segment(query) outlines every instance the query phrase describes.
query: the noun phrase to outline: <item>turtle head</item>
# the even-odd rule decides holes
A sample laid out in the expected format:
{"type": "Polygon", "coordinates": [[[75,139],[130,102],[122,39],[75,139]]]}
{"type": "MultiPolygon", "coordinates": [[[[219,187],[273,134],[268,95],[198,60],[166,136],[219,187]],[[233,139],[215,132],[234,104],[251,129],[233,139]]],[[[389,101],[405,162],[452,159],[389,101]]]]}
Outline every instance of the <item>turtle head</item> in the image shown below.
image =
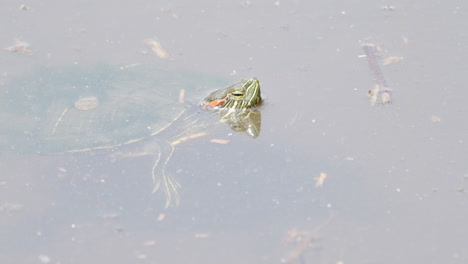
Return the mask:
{"type": "Polygon", "coordinates": [[[213,92],[207,97],[203,100],[202,106],[209,108],[220,108],[238,110],[244,110],[258,107],[262,102],[260,87],[259,81],[255,78],[252,78],[219,90],[213,92]]]}

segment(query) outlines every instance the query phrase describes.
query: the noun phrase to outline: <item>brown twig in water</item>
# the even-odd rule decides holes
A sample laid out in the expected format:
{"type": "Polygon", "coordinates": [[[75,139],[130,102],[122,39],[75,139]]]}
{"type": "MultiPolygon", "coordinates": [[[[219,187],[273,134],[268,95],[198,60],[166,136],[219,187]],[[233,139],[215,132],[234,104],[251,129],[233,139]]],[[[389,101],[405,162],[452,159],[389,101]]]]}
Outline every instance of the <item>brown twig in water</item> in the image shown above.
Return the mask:
{"type": "Polygon", "coordinates": [[[369,43],[365,43],[362,47],[366,55],[370,69],[372,70],[375,81],[375,85],[374,89],[369,91],[369,95],[371,96],[371,105],[374,105],[380,97],[381,103],[386,104],[391,103],[391,91],[387,85],[379,64],[376,54],[376,45],[369,43]]]}

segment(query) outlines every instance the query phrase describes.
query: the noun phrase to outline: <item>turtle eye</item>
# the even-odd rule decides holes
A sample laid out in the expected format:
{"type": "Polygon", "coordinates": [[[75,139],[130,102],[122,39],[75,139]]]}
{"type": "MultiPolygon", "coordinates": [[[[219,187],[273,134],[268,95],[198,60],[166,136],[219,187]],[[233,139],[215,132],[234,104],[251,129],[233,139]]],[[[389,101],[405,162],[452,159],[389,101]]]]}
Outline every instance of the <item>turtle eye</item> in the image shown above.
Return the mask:
{"type": "Polygon", "coordinates": [[[233,91],[231,94],[232,96],[237,97],[242,97],[244,94],[244,92],[240,90],[238,91],[233,91]]]}

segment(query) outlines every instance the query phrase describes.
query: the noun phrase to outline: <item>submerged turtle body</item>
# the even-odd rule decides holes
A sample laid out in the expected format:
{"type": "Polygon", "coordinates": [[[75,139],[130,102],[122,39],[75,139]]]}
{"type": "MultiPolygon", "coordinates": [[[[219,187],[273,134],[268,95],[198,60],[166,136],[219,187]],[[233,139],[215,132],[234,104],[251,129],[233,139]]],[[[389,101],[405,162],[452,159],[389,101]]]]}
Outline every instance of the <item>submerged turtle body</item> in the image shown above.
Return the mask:
{"type": "Polygon", "coordinates": [[[90,68],[84,68],[77,65],[72,67],[54,70],[41,70],[30,76],[12,79],[0,86],[0,115],[2,122],[0,134],[0,151],[12,151],[16,153],[57,153],[87,151],[99,149],[117,148],[130,145],[148,138],[154,138],[156,143],[147,154],[156,156],[152,171],[155,184],[154,191],[163,186],[170,204],[171,192],[176,194],[178,183],[166,175],[164,170],[176,145],[188,139],[206,134],[206,130],[213,126],[213,122],[226,122],[234,131],[245,132],[252,137],[258,136],[260,128],[260,112],[252,110],[260,105],[262,100],[258,81],[254,78],[220,89],[223,82],[199,75],[178,73],[144,66],[136,66],[121,68],[106,66],[97,66],[90,68]],[[204,99],[201,106],[183,102],[181,95],[185,92],[190,95],[219,88],[204,99]],[[199,108],[209,108],[208,114],[199,108]]]}
{"type": "Polygon", "coordinates": [[[3,86],[0,110],[4,116],[3,120],[8,120],[8,126],[7,131],[2,131],[2,136],[8,137],[8,142],[2,142],[2,149],[6,147],[18,152],[58,153],[76,149],[81,149],[120,144],[131,139],[146,136],[156,131],[175,118],[184,106],[177,103],[179,90],[183,88],[171,82],[172,78],[168,73],[156,72],[153,78],[148,71],[137,67],[123,69],[104,66],[97,66],[90,68],[76,66],[62,69],[37,71],[33,75],[15,79],[3,86]]]}
{"type": "Polygon", "coordinates": [[[114,68],[107,66],[97,66],[89,69],[77,66],[58,70],[42,70],[26,78],[16,79],[1,86],[0,111],[2,119],[0,150],[12,150],[16,152],[55,153],[84,149],[89,149],[123,144],[129,141],[153,135],[175,120],[181,113],[191,105],[179,102],[180,90],[188,90],[187,94],[193,94],[196,89],[208,90],[221,85],[219,80],[214,80],[199,75],[175,73],[158,69],[149,69],[139,66],[124,68],[114,68]]]}

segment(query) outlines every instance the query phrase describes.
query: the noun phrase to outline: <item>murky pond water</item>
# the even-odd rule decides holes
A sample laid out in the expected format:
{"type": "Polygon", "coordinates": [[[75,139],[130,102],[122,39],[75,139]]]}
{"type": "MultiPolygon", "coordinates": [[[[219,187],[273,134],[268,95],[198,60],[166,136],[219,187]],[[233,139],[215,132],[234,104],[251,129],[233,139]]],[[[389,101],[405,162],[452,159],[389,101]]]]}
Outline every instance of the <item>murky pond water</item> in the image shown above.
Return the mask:
{"type": "MultiPolygon", "coordinates": [[[[253,138],[243,133],[235,133],[227,126],[208,135],[178,144],[166,170],[180,185],[180,205],[166,208],[162,192],[153,193],[152,167],[155,160],[150,156],[115,159],[112,151],[94,151],[56,155],[3,151],[0,155],[0,234],[2,263],[81,263],[86,262],[141,263],[466,263],[468,258],[466,246],[467,197],[465,192],[468,169],[465,77],[468,39],[466,32],[466,4],[462,1],[408,3],[404,1],[347,3],[323,1],[240,1],[229,3],[202,1],[187,3],[139,0],[115,2],[6,1],[0,11],[2,56],[0,63],[0,90],[2,99],[12,80],[44,68],[51,69],[101,64],[119,67],[134,65],[172,69],[219,78],[226,85],[254,76],[259,79],[265,101],[261,109],[262,126],[259,138],[253,138]],[[392,89],[392,103],[372,105],[368,93],[381,83],[392,89]],[[380,72],[366,59],[363,44],[375,45],[375,56],[380,72]]],[[[21,123],[8,121],[4,112],[0,113],[1,127],[16,127],[21,123]]],[[[187,93],[186,99],[197,104],[205,95],[187,93]]]]}

